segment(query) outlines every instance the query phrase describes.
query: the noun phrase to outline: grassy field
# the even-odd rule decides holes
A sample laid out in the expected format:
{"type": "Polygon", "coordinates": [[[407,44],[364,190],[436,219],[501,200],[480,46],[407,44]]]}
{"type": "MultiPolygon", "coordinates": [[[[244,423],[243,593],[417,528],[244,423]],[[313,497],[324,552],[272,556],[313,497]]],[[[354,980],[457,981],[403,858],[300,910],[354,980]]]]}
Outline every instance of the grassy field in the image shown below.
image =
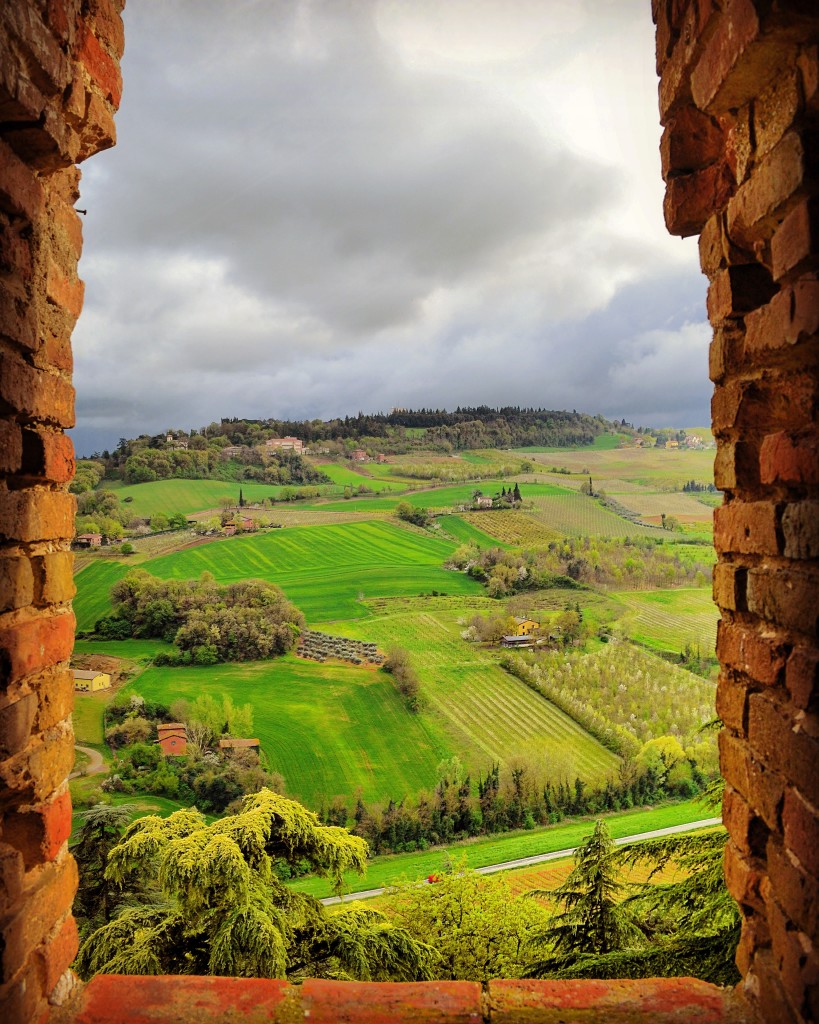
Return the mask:
{"type": "Polygon", "coordinates": [[[402,610],[357,625],[342,623],[339,630],[359,638],[376,641],[383,650],[395,645],[408,649],[421,682],[421,693],[429,709],[446,730],[451,745],[473,771],[487,768],[494,762],[507,763],[518,755],[527,755],[541,765],[550,767],[555,775],[579,776],[596,782],[615,771],[618,759],[570,718],[499,667],[494,653],[460,639],[460,620],[471,611],[452,607],[430,610],[420,601],[404,603],[402,610]]]}
{"type": "Polygon", "coordinates": [[[253,577],[270,580],[281,586],[312,623],[364,617],[370,613],[361,602],[361,597],[416,595],[434,590],[456,594],[481,593],[480,585],[463,574],[445,571],[441,566],[456,545],[452,542],[399,528],[388,523],[368,521],[348,525],[296,528],[219,541],[146,562],[144,568],[162,578],[194,578],[207,569],[222,583],[253,577]]]}
{"type": "MultiPolygon", "coordinates": [[[[447,515],[439,517],[436,521],[442,533],[447,535],[460,544],[469,543],[483,548],[500,546],[504,547],[509,546],[504,542],[499,540],[488,531],[480,528],[483,524],[479,513],[460,515],[447,515]]],[[[498,516],[515,515],[515,513],[493,513],[498,516]]]]}
{"type": "MultiPolygon", "coordinates": [[[[592,831],[595,823],[588,819],[524,832],[516,832],[503,837],[483,837],[467,842],[423,852],[378,857],[369,862],[367,873],[362,877],[352,872],[345,876],[345,886],[348,892],[386,886],[403,879],[419,880],[442,870],[449,859],[464,860],[470,869],[515,859],[577,847],[592,831]]],[[[616,838],[713,817],[715,812],[697,801],[690,801],[604,816],[612,837],[616,838]]],[[[292,887],[321,898],[332,894],[330,881],[319,878],[306,878],[292,883],[292,887]]]]}
{"type": "Polygon", "coordinates": [[[398,799],[435,784],[437,763],[450,753],[444,733],[431,715],[416,716],[408,713],[388,674],[345,664],[317,664],[290,655],[273,661],[223,665],[206,668],[148,668],[128,689],[144,697],[166,702],[182,697],[191,700],[203,692],[228,695],[238,704],[252,703],[254,710],[254,734],[260,739],[271,768],[284,776],[288,794],[315,808],[340,793],[352,799],[359,788],[365,801],[381,800],[391,796],[398,799]]]}
{"type": "Polygon", "coordinates": [[[678,450],[625,448],[616,450],[595,447],[578,449],[556,449],[542,454],[534,453],[529,457],[542,465],[563,467],[574,473],[589,472],[595,484],[608,491],[608,480],[620,479],[638,484],[652,490],[680,490],[684,481],[692,479],[705,483],[713,480],[714,450],[678,450]]]}
{"type": "MultiPolygon", "coordinates": [[[[634,536],[658,536],[657,530],[630,522],[605,508],[596,500],[576,492],[564,491],[551,495],[535,495],[531,498],[534,507],[529,514],[546,528],[560,535],[617,537],[634,536]]],[[[524,493],[530,493],[527,486],[524,493]]]]}
{"type": "MultiPolygon", "coordinates": [[[[482,480],[468,483],[435,487],[421,482],[418,490],[404,494],[391,497],[363,498],[339,502],[329,502],[307,507],[335,510],[376,508],[385,511],[393,509],[400,502],[405,501],[416,507],[447,510],[462,505],[469,505],[472,501],[474,492],[479,489],[485,494],[493,495],[511,483],[507,480],[482,480]]],[[[520,485],[523,499],[559,495],[563,493],[563,488],[550,483],[531,482],[520,485]]]]}
{"type": "Polygon", "coordinates": [[[87,564],[75,577],[77,592],[73,602],[74,611],[77,619],[77,629],[80,631],[92,629],[96,621],[110,610],[110,589],[128,570],[128,565],[123,562],[106,560],[87,564]]]}
{"type": "Polygon", "coordinates": [[[626,607],[626,611],[618,624],[625,634],[653,649],[681,652],[686,644],[699,648],[704,652],[713,651],[716,640],[716,626],[719,615],[712,599],[711,589],[707,587],[648,591],[612,592],[611,597],[626,607]]]}
{"type": "Polygon", "coordinates": [[[103,724],[104,708],[111,695],[102,692],[91,694],[76,693],[72,718],[76,742],[81,745],[92,746],[102,748],[105,742],[103,724]]]}
{"type": "MultiPolygon", "coordinates": [[[[124,505],[136,517],[148,518],[160,512],[169,515],[178,512],[188,514],[219,507],[222,498],[230,498],[237,504],[240,487],[245,501],[260,502],[265,498],[276,497],[282,492],[282,487],[247,481],[240,482],[212,480],[167,479],[148,483],[120,486],[115,488],[121,504],[129,498],[133,500],[124,505]]],[[[110,489],[110,481],[103,486],[110,489]]]]}

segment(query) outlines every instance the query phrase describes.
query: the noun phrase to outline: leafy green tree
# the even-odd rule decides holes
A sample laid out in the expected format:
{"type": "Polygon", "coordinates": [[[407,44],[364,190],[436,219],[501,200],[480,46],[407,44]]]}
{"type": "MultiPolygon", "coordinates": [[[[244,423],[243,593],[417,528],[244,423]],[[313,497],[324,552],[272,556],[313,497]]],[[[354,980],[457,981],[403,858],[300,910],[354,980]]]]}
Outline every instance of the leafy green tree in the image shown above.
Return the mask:
{"type": "Polygon", "coordinates": [[[141,902],[89,936],[80,951],[75,965],[83,978],[98,973],[151,974],[209,974],[250,977],[284,977],[327,976],[365,980],[422,980],[432,977],[435,952],[375,911],[353,906],[332,914],[313,897],[289,889],[279,879],[278,867],[305,861],[320,875],[330,875],[339,889],[345,870],[365,871],[367,843],[341,828],[321,825],[315,813],[267,789],[244,799],[241,812],[209,824],[196,809],[178,811],[164,819],[152,815],[135,821],[109,856],[105,879],[126,886],[136,878],[153,880],[161,892],[161,902],[141,902]]]}
{"type": "Polygon", "coordinates": [[[513,896],[509,883],[502,875],[486,877],[459,868],[434,877],[433,884],[420,886],[413,882],[402,883],[390,891],[386,905],[388,915],[418,940],[430,944],[439,954],[440,960],[435,969],[435,977],[442,980],[470,980],[482,982],[501,977],[519,977],[530,961],[537,933],[543,926],[544,911],[535,901],[513,896]]]}
{"type": "Polygon", "coordinates": [[[592,833],[575,853],[575,867],[563,884],[552,890],[533,890],[530,896],[546,896],[557,901],[558,907],[552,915],[548,927],[539,937],[552,948],[548,956],[534,964],[528,973],[532,976],[569,977],[579,958],[604,955],[627,947],[640,945],[644,938],[630,909],[621,902],[627,887],[618,878],[617,852],[604,821],[598,820],[592,833]]]}

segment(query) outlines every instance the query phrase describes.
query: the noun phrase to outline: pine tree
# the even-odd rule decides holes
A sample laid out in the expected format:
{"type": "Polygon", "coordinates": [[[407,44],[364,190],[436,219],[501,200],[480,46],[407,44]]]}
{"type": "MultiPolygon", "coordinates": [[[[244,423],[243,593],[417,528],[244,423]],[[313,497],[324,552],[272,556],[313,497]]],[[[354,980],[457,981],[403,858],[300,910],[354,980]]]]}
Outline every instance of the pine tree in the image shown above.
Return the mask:
{"type": "Polygon", "coordinates": [[[245,503],[244,501],[242,489],[240,487],[239,498],[239,508],[244,507],[245,503]]]}
{"type": "Polygon", "coordinates": [[[533,890],[530,896],[546,896],[557,901],[560,908],[555,911],[546,930],[539,939],[551,946],[552,954],[529,968],[529,976],[572,976],[572,967],[590,957],[594,958],[640,943],[643,937],[629,909],[621,903],[626,886],[618,880],[616,849],[604,821],[597,821],[593,832],[575,853],[575,867],[563,884],[553,890],[533,890]]]}
{"type": "Polygon", "coordinates": [[[520,491],[519,487],[516,482],[513,492],[513,502],[519,502],[522,500],[520,491]]]}
{"type": "Polygon", "coordinates": [[[130,822],[136,806],[129,804],[115,806],[99,803],[81,813],[82,823],[71,851],[78,865],[79,881],[73,909],[83,933],[108,923],[123,904],[125,895],[120,887],[103,875],[109,852],[120,842],[123,831],[130,822]]]}
{"type": "Polygon", "coordinates": [[[84,978],[97,973],[148,974],[191,974],[291,978],[326,975],[363,980],[423,980],[431,977],[437,954],[376,911],[353,906],[331,914],[314,897],[291,890],[280,881],[277,867],[306,861],[317,874],[331,876],[338,890],[346,870],[364,871],[367,853],[365,841],[340,827],[322,826],[313,812],[267,789],[244,799],[240,813],[210,823],[195,809],[177,811],[165,819],[153,815],[136,820],[110,854],[104,878],[125,887],[136,878],[153,880],[161,892],[161,902],[141,902],[89,936],[79,952],[75,967],[84,978]]]}

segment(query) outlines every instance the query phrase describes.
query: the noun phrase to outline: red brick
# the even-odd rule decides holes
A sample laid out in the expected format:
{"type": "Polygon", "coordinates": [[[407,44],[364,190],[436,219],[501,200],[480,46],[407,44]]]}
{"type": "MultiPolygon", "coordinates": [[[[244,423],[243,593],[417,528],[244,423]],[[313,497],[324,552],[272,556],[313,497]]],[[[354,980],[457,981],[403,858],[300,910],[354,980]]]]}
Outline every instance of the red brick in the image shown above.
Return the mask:
{"type": "Polygon", "coordinates": [[[25,557],[12,556],[0,558],[0,612],[27,606],[33,602],[34,594],[34,578],[30,560],[25,557]]]}
{"type": "Polygon", "coordinates": [[[0,682],[5,683],[9,680],[18,680],[51,665],[68,660],[72,652],[75,621],[74,612],[64,612],[17,623],[0,631],[0,653],[5,664],[3,670],[7,678],[0,682]]]}
{"type": "Polygon", "coordinates": [[[727,672],[723,671],[720,675],[716,693],[716,710],[717,714],[726,727],[738,733],[744,734],[747,729],[747,700],[749,693],[749,687],[746,682],[737,679],[727,672]]]}
{"type": "Polygon", "coordinates": [[[704,168],[714,163],[722,156],[725,140],[721,125],[714,119],[692,107],[685,107],[669,120],[661,138],[660,149],[662,173],[664,180],[704,168]]]}
{"type": "Polygon", "coordinates": [[[23,435],[23,464],[22,471],[24,475],[42,477],[53,483],[64,484],[73,479],[75,467],[73,444],[70,438],[64,433],[45,430],[24,430],[23,435]]]}
{"type": "Polygon", "coordinates": [[[757,241],[769,239],[782,220],[805,196],[810,180],[811,168],[804,142],[796,132],[789,132],[778,144],[738,190],[728,205],[728,232],[738,244],[749,246],[757,241]]]}
{"type": "Polygon", "coordinates": [[[744,611],[746,606],[745,595],[747,572],[745,567],[735,565],[730,563],[720,562],[713,568],[713,598],[716,604],[721,608],[733,611],[744,611]]]}
{"type": "Polygon", "coordinates": [[[37,951],[37,955],[42,965],[45,993],[51,993],[64,973],[70,966],[79,949],[79,935],[76,920],[69,914],[56,931],[53,937],[47,940],[37,951]]]}
{"type": "Polygon", "coordinates": [[[703,169],[686,174],[678,174],[667,181],[664,203],[664,216],[667,229],[671,234],[684,237],[698,234],[714,213],[724,208],[734,191],[735,182],[733,174],[726,162],[723,160],[703,169]]]}
{"type": "Polygon", "coordinates": [[[786,790],[782,815],[785,845],[798,859],[802,868],[814,877],[819,879],[819,821],[815,809],[809,806],[797,790],[790,787],[786,790]]]}
{"type": "Polygon", "coordinates": [[[726,845],[724,856],[724,870],[726,885],[730,894],[737,903],[764,912],[764,905],[760,891],[760,886],[763,876],[760,861],[745,857],[730,840],[726,845]]]}
{"type": "Polygon", "coordinates": [[[733,735],[726,729],[722,729],[719,734],[718,741],[721,773],[725,780],[748,801],[750,794],[750,755],[747,741],[733,735]]]}
{"type": "Polygon", "coordinates": [[[755,487],[758,482],[758,451],[755,445],[749,442],[741,441],[730,443],[720,438],[714,462],[714,478],[716,486],[721,490],[726,491],[736,490],[740,485],[740,480],[744,489],[755,487]]]}
{"type": "Polygon", "coordinates": [[[722,807],[723,822],[733,842],[741,853],[747,856],[758,857],[763,855],[768,832],[761,818],[757,816],[746,800],[733,788],[726,786],[722,807]]]}
{"type": "Polygon", "coordinates": [[[119,67],[115,60],[102,48],[98,39],[90,30],[86,29],[84,35],[78,58],[87,70],[93,82],[100,90],[102,94],[115,108],[119,106],[122,89],[122,81],[119,67]]]}
{"type": "Polygon", "coordinates": [[[73,673],[67,666],[51,671],[47,683],[39,685],[37,692],[38,703],[34,725],[36,733],[66,727],[74,707],[73,673]]]}
{"type": "Polygon", "coordinates": [[[745,181],[752,166],[755,153],[753,133],[749,107],[741,107],[734,116],[726,115],[723,119],[730,126],[726,134],[726,159],[733,173],[736,184],[740,185],[745,181]]]}
{"type": "Polygon", "coordinates": [[[819,761],[819,742],[804,731],[799,723],[789,717],[788,711],[769,699],[766,694],[754,693],[749,698],[748,737],[753,757],[779,773],[786,779],[797,786],[802,794],[812,803],[819,803],[819,778],[814,768],[819,761]]]}
{"type": "Polygon", "coordinates": [[[819,611],[815,599],[819,582],[816,575],[805,572],[756,568],[749,570],[747,595],[748,609],[768,622],[815,637],[819,631],[819,611]]]}
{"type": "Polygon", "coordinates": [[[23,859],[19,852],[6,843],[0,843],[0,917],[5,918],[9,912],[20,900],[24,885],[24,876],[23,859]]]}
{"type": "Polygon", "coordinates": [[[42,863],[55,860],[71,833],[72,815],[70,794],[66,791],[54,800],[48,803],[6,814],[3,821],[3,838],[23,854],[26,871],[42,863]]]}
{"type": "Polygon", "coordinates": [[[84,294],[84,286],[82,280],[70,280],[53,260],[49,262],[46,292],[49,302],[67,311],[74,319],[78,318],[82,310],[84,294]]]}
{"type": "Polygon", "coordinates": [[[65,371],[70,374],[73,370],[73,355],[71,347],[70,333],[68,329],[63,332],[55,332],[46,327],[45,336],[40,346],[33,356],[33,362],[39,369],[53,369],[65,371]]]}
{"type": "Polygon", "coordinates": [[[94,20],[95,34],[117,58],[121,58],[124,51],[124,32],[122,20],[120,13],[121,3],[117,5],[110,0],[93,0],[92,9],[94,20]]]}
{"type": "Polygon", "coordinates": [[[43,211],[44,203],[44,191],[38,178],[3,140],[0,140],[0,165],[3,171],[0,181],[0,207],[4,212],[24,217],[29,222],[35,221],[43,211]]]}
{"type": "Polygon", "coordinates": [[[812,198],[797,205],[784,219],[771,239],[771,251],[773,275],[776,281],[789,279],[803,272],[816,269],[819,264],[819,202],[812,198]]]}
{"type": "Polygon", "coordinates": [[[781,483],[786,484],[819,484],[819,440],[813,435],[798,436],[782,431],[765,436],[760,453],[760,478],[762,483],[767,484],[781,483]]]}
{"type": "Polygon", "coordinates": [[[760,635],[752,626],[728,623],[723,619],[718,623],[717,642],[717,652],[722,664],[742,672],[757,681],[769,686],[777,683],[785,666],[787,652],[783,645],[774,637],[760,635]]]}
{"type": "Polygon", "coordinates": [[[0,1020],[14,1024],[27,1024],[31,1022],[43,1023],[43,1016],[48,1010],[46,994],[43,990],[40,965],[33,960],[7,985],[0,987],[0,1020]]]}
{"type": "Polygon", "coordinates": [[[743,977],[747,976],[755,954],[760,949],[770,944],[770,939],[765,918],[759,914],[750,913],[745,916],[742,922],[742,929],[740,939],[735,957],[736,964],[743,977]]]}
{"type": "Polygon", "coordinates": [[[791,653],[787,662],[785,679],[787,688],[795,705],[801,709],[815,711],[819,702],[819,654],[816,650],[803,647],[796,647],[791,653]]]}
{"type": "Polygon", "coordinates": [[[753,101],[753,120],[757,159],[762,158],[774,148],[793,124],[796,119],[801,104],[796,62],[789,66],[779,69],[768,88],[753,101]]]}
{"type": "Polygon", "coordinates": [[[786,557],[796,559],[819,559],[819,501],[815,500],[790,503],[782,514],[782,528],[784,539],[784,553],[786,557]]]}
{"type": "Polygon", "coordinates": [[[22,348],[33,351],[37,346],[37,324],[34,306],[24,298],[10,293],[0,280],[0,335],[9,339],[22,348]]]}
{"type": "Polygon", "coordinates": [[[15,358],[8,353],[0,353],[0,398],[28,418],[52,423],[65,428],[74,426],[74,390],[66,380],[33,367],[19,358],[15,358]]]}
{"type": "Polygon", "coordinates": [[[730,503],[714,508],[714,542],[718,552],[749,554],[777,554],[779,550],[778,525],[778,510],[775,504],[767,501],[745,502],[734,499],[730,503]]]}
{"type": "Polygon", "coordinates": [[[29,741],[37,710],[37,701],[35,695],[29,692],[15,698],[0,708],[0,757],[7,757],[12,756],[23,750],[29,741]]]}
{"type": "Polygon", "coordinates": [[[73,575],[73,554],[68,551],[57,551],[44,556],[37,556],[32,560],[36,577],[35,602],[38,606],[60,604],[71,600],[76,592],[73,575]]]}
{"type": "Polygon", "coordinates": [[[785,786],[784,778],[776,771],[753,759],[748,742],[723,730],[719,735],[720,767],[725,780],[743,797],[755,814],[759,816],[771,831],[781,831],[781,812],[785,786]]]}
{"type": "Polygon", "coordinates": [[[63,722],[53,728],[34,736],[26,749],[19,754],[0,763],[0,783],[15,791],[23,802],[37,802],[49,799],[55,790],[64,783],[74,764],[74,738],[69,723],[63,722]]]}
{"type": "Polygon", "coordinates": [[[23,966],[31,953],[46,940],[55,923],[70,910],[77,884],[77,870],[73,858],[67,857],[59,863],[53,863],[40,870],[34,887],[26,891],[23,906],[13,918],[2,925],[2,937],[5,941],[5,946],[2,950],[2,977],[4,981],[14,976],[23,966]]]}
{"type": "Polygon", "coordinates": [[[783,48],[761,36],[761,28],[754,4],[751,0],[725,0],[721,16],[715,20],[715,30],[691,74],[691,92],[696,106],[711,113],[721,113],[741,107],[758,94],[765,84],[776,72],[783,48]]]}
{"type": "Polygon", "coordinates": [[[746,264],[737,266],[729,266],[715,276],[708,289],[707,306],[709,318],[714,325],[726,319],[741,317],[769,301],[776,289],[766,268],[759,264],[746,264]]]}
{"type": "Polygon", "coordinates": [[[76,502],[72,494],[33,487],[18,491],[0,491],[0,537],[27,542],[42,540],[69,540],[74,534],[74,517],[76,502]]]}
{"type": "Polygon", "coordinates": [[[83,235],[82,221],[73,206],[61,202],[55,203],[51,211],[50,227],[53,233],[64,242],[69,252],[73,253],[77,259],[82,253],[83,235]]]}
{"type": "Polygon", "coordinates": [[[662,1024],[674,1021],[680,1024],[703,1024],[728,1020],[728,995],[716,987],[693,978],[653,978],[636,980],[491,980],[488,987],[490,1014],[493,1024],[556,1024],[573,1021],[627,1022],[641,1020],[662,1024]]]}
{"type": "Polygon", "coordinates": [[[767,846],[766,861],[771,888],[777,901],[792,921],[802,930],[809,934],[815,934],[819,923],[819,884],[816,879],[807,875],[789,853],[785,850],[781,837],[772,836],[767,846]]]}
{"type": "Polygon", "coordinates": [[[444,981],[428,983],[381,983],[376,985],[357,982],[344,982],[307,979],[302,986],[301,993],[304,1017],[314,1024],[355,1024],[359,1022],[363,1024],[421,1024],[425,1022],[459,1022],[477,1024],[483,1021],[480,986],[476,983],[463,981],[444,981]]]}
{"type": "Polygon", "coordinates": [[[184,976],[163,977],[115,976],[99,974],[94,977],[83,991],[73,1019],[74,1024],[195,1024],[215,1024],[219,1022],[240,1021],[244,1024],[267,1024],[303,1019],[299,1009],[299,991],[281,980],[184,976]]]}
{"type": "Polygon", "coordinates": [[[819,333],[819,281],[806,280],[797,282],[791,287],[786,287],[771,299],[770,303],[746,316],[746,349],[750,352],[796,345],[819,333]]]}

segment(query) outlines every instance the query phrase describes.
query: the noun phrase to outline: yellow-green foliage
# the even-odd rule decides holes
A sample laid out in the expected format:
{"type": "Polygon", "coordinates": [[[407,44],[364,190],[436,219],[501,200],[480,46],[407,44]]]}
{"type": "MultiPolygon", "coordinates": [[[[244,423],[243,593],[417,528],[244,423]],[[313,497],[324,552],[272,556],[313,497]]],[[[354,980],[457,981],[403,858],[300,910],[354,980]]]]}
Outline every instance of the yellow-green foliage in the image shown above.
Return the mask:
{"type": "Polygon", "coordinates": [[[134,821],[110,855],[105,877],[125,887],[136,878],[154,883],[153,903],[124,911],[116,920],[92,933],[80,951],[76,967],[86,977],[96,973],[187,973],[273,977],[325,974],[369,980],[428,978],[435,957],[431,950],[374,913],[330,916],[315,898],[289,890],[280,879],[277,865],[307,862],[316,873],[330,876],[339,887],[344,871],[364,872],[367,853],[366,842],[341,828],[321,825],[316,815],[296,803],[266,789],[244,799],[241,812],[209,824],[196,809],[180,810],[165,819],[151,816],[134,821]]]}

